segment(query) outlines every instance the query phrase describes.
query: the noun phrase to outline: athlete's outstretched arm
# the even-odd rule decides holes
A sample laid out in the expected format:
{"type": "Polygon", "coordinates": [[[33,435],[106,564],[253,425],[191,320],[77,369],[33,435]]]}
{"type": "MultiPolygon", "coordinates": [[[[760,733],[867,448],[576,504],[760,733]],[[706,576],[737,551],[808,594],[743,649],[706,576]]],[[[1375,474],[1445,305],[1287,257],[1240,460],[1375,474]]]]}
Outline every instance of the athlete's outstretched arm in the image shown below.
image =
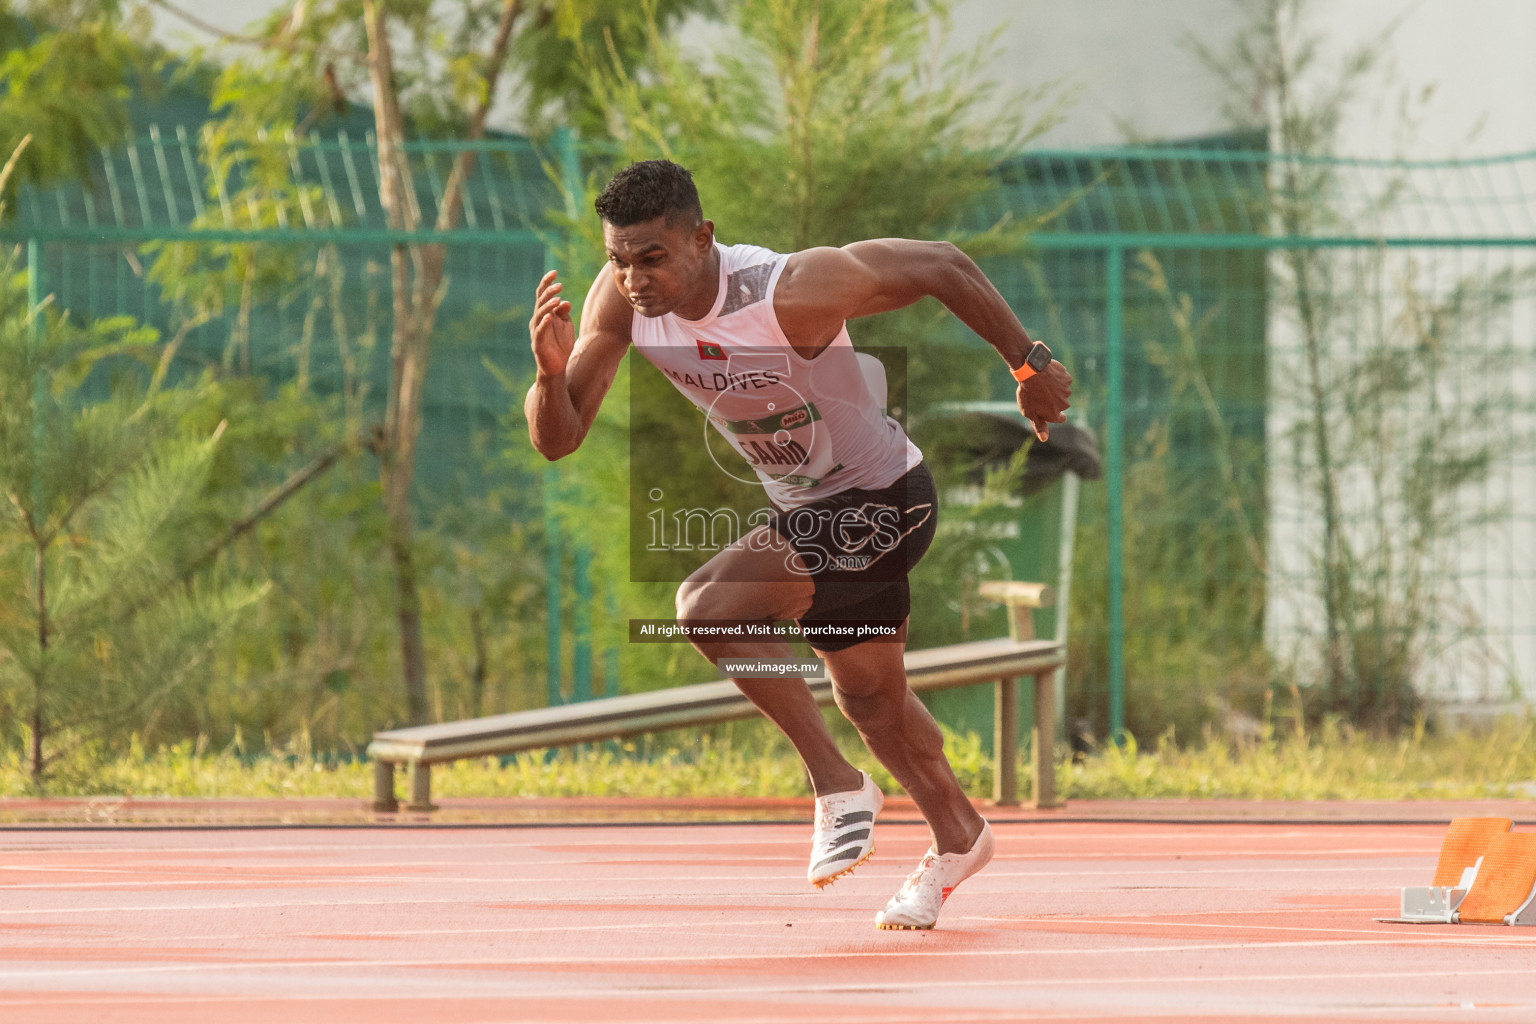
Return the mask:
{"type": "Polygon", "coordinates": [[[525,408],[532,445],[547,458],[554,461],[576,450],[585,438],[613,381],[623,355],[630,342],[631,307],[624,300],[608,273],[601,274],[590,290],[583,312],[580,337],[571,318],[571,303],[561,297],[562,287],[554,270],[543,276],[536,292],[534,311],[529,324],[530,340],[537,370],[535,382],[527,396],[525,408]]]}
{"type": "MultiPolygon", "coordinates": [[[[775,312],[789,340],[798,349],[818,350],[833,341],[846,320],[903,308],[931,295],[998,351],[1011,369],[1021,366],[1032,341],[1000,293],[969,257],[951,243],[879,238],[839,248],[815,248],[792,255],[775,290],[775,312]]],[[[1019,410],[1033,422],[1037,434],[1044,440],[1050,423],[1064,422],[1072,376],[1054,359],[1047,368],[1018,387],[1019,410]]]]}

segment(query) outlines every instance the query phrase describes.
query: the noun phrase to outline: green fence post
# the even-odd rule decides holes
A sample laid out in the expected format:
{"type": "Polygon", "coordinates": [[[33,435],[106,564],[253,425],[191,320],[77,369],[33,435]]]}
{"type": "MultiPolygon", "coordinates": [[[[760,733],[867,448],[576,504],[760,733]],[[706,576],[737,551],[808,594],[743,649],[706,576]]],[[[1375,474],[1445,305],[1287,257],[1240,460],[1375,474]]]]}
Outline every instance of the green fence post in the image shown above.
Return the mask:
{"type": "MultiPolygon", "coordinates": [[[[591,560],[590,548],[578,539],[573,545],[573,584],[575,592],[572,697],[573,701],[586,701],[592,699],[593,654],[591,644],[591,604],[593,597],[589,571],[591,560]]],[[[581,190],[580,159],[574,133],[566,126],[555,131],[554,143],[560,168],[560,178],[565,200],[565,212],[573,223],[578,214],[577,198],[581,190]]],[[[566,240],[568,245],[575,245],[574,235],[566,240]]]]}
{"type": "Polygon", "coordinates": [[[562,565],[559,524],[553,505],[558,483],[558,470],[553,465],[546,467],[544,479],[544,511],[547,585],[547,704],[552,707],[563,703],[561,691],[561,608],[562,600],[561,573],[562,565]]]}
{"type": "MultiPolygon", "coordinates": [[[[32,383],[32,457],[31,502],[35,515],[46,519],[44,482],[38,468],[44,443],[44,409],[48,395],[48,384],[44,373],[39,369],[34,371],[32,383]]],[[[29,338],[33,351],[33,358],[41,359],[44,323],[41,308],[44,292],[43,246],[38,238],[34,236],[27,239],[27,297],[30,320],[29,338]]]]}
{"type": "MultiPolygon", "coordinates": [[[[619,696],[620,691],[619,684],[620,652],[616,646],[605,647],[604,657],[605,695],[611,697],[619,696]]],[[[610,585],[606,595],[606,609],[610,621],[618,621],[619,609],[614,590],[610,585]]]]}
{"type": "Polygon", "coordinates": [[[565,195],[566,214],[573,219],[578,215],[577,201],[582,189],[579,153],[574,133],[568,127],[561,127],[555,132],[554,143],[559,160],[561,185],[565,195]]]}
{"type": "Polygon", "coordinates": [[[1124,582],[1122,538],[1124,375],[1123,328],[1124,248],[1113,246],[1107,250],[1106,311],[1107,337],[1107,390],[1106,482],[1108,489],[1108,585],[1109,736],[1117,743],[1124,730],[1124,615],[1123,596],[1124,582]]]}
{"type": "Polygon", "coordinates": [[[573,630],[574,635],[572,700],[578,702],[592,700],[593,656],[591,638],[591,609],[593,594],[590,576],[591,553],[585,543],[577,542],[573,548],[573,579],[575,599],[573,630]]]}
{"type": "Polygon", "coordinates": [[[33,314],[31,325],[31,337],[35,341],[41,337],[42,324],[38,308],[42,301],[43,283],[42,245],[36,236],[27,239],[27,266],[28,270],[27,297],[29,312],[33,314]]]}

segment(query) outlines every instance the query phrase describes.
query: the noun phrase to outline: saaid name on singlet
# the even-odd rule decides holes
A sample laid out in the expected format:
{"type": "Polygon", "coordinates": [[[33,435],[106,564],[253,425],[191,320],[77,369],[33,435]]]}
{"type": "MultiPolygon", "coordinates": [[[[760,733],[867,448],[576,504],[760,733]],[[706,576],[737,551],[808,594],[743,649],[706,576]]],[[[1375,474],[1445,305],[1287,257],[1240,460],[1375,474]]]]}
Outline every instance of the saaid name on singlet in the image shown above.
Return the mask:
{"type": "Polygon", "coordinates": [[[805,464],[809,457],[807,450],[798,442],[789,438],[779,443],[769,443],[738,439],[738,448],[753,466],[769,465],[784,466],[800,466],[805,464]]]}

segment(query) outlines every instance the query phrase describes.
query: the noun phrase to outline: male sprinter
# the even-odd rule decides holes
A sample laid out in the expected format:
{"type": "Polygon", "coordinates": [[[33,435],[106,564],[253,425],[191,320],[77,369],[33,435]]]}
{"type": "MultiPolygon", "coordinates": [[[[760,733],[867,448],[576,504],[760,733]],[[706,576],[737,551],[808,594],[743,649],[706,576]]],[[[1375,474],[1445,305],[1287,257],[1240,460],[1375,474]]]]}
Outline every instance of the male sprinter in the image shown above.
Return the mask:
{"type": "MultiPolygon", "coordinates": [[[[919,807],[933,834],[932,848],[875,921],[880,928],[931,929],[949,892],[992,859],[990,827],[966,799],[943,752],[938,726],[906,683],[903,661],[910,597],[907,575],[932,540],[937,515],[933,484],[918,450],[879,406],[851,345],[844,321],[901,308],[932,295],[1000,352],[1018,380],[1018,405],[1043,440],[1051,423],[1064,422],[1072,377],[1041,343],[1032,342],[1002,297],[968,257],[949,244],[887,238],[784,255],[748,245],[718,245],[688,171],[668,161],[643,161],[618,172],[597,200],[609,265],[587,295],[578,336],[553,270],[539,284],[529,330],[538,374],[525,403],[533,445],[550,460],[559,459],[580,446],[631,343],[664,372],[756,470],[776,513],[701,566],[677,591],[677,616],[682,623],[797,621],[825,662],[839,708],[919,807]]],[[[738,678],[735,683],[789,737],[804,761],[819,804],[809,879],[819,886],[846,872],[872,852],[871,827],[884,799],[876,786],[839,754],[804,681],[738,678]]],[[[694,638],[694,645],[709,659],[787,657],[787,643],[694,638]]]]}

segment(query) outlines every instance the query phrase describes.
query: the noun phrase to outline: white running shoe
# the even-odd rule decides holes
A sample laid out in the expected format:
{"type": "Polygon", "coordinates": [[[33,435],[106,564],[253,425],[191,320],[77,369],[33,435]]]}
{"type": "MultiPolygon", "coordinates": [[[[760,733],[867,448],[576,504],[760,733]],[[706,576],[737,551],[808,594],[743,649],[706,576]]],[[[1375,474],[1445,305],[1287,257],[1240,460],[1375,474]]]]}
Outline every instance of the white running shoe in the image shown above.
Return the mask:
{"type": "Polygon", "coordinates": [[[852,871],[875,851],[872,835],[874,821],[883,806],[883,794],[868,775],[861,772],[865,781],[860,789],[830,794],[816,799],[815,831],[807,876],[812,885],[821,888],[852,871]]]}
{"type": "Polygon", "coordinates": [[[939,855],[932,847],[897,893],[875,918],[878,929],[932,929],[944,903],[959,883],[982,869],[994,856],[994,839],[990,827],[986,822],[969,852],[939,855]]]}

